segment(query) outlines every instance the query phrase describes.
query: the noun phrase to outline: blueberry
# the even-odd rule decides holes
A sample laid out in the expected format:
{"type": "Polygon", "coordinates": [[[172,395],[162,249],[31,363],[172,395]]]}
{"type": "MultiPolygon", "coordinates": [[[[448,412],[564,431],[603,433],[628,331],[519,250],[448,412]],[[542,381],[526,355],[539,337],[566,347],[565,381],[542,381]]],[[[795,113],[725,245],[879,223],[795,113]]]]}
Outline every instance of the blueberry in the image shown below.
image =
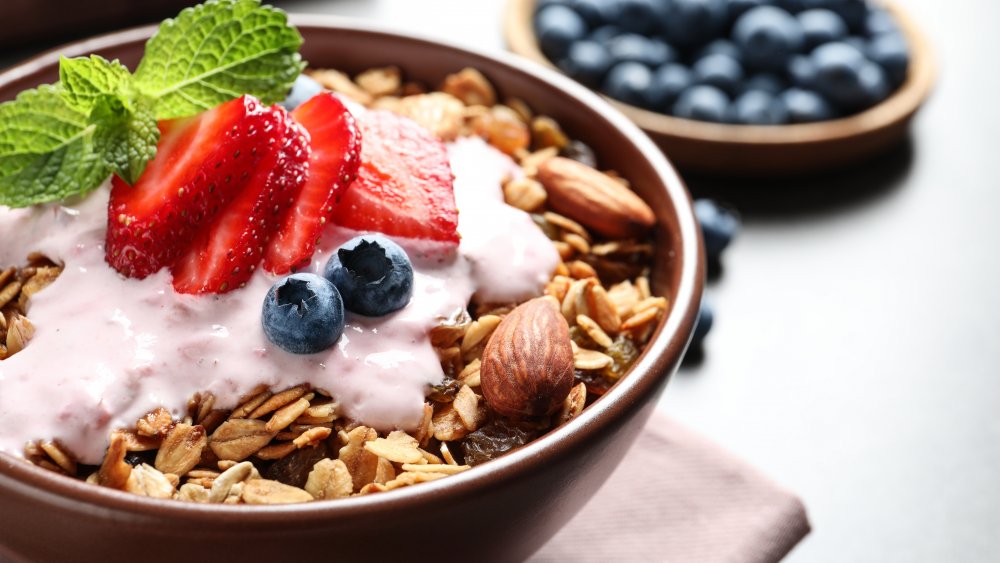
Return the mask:
{"type": "Polygon", "coordinates": [[[656,0],[608,0],[609,4],[616,5],[617,11],[615,23],[625,31],[645,34],[650,33],[655,29],[657,22],[657,16],[660,12],[660,2],[656,0]]]}
{"type": "Polygon", "coordinates": [[[815,87],[817,71],[815,62],[809,55],[795,55],[789,60],[786,73],[790,79],[792,85],[801,88],[809,89],[815,87]]]}
{"type": "Polygon", "coordinates": [[[789,118],[784,105],[771,94],[758,90],[751,90],[738,97],[730,108],[730,119],[733,123],[755,125],[779,125],[787,123],[789,118]]]}
{"type": "Polygon", "coordinates": [[[709,55],[718,54],[727,55],[742,64],[742,54],[739,48],[731,41],[727,39],[717,39],[712,41],[698,51],[693,60],[697,61],[709,55]]]}
{"type": "Polygon", "coordinates": [[[835,115],[828,102],[816,92],[795,88],[791,88],[782,93],[779,97],[788,115],[790,123],[805,123],[821,121],[832,119],[835,115]]]}
{"type": "Polygon", "coordinates": [[[797,18],[803,30],[804,36],[804,47],[808,50],[825,43],[842,39],[848,35],[848,29],[842,18],[837,14],[827,9],[810,9],[797,14],[797,18]]]}
{"type": "Polygon", "coordinates": [[[782,70],[786,67],[788,59],[802,48],[804,38],[802,28],[798,21],[786,11],[772,6],[762,6],[750,10],[737,20],[732,33],[733,39],[741,49],[747,66],[751,68],[769,70],[782,70]]]}
{"type": "Polygon", "coordinates": [[[703,237],[706,255],[710,261],[719,259],[723,251],[731,242],[738,232],[740,225],[739,216],[732,210],[710,199],[699,199],[694,202],[693,209],[700,226],[703,237]]]}
{"type": "Polygon", "coordinates": [[[560,68],[570,76],[576,80],[591,88],[598,88],[603,80],[612,63],[612,58],[607,48],[598,42],[587,40],[583,40],[573,43],[566,58],[559,62],[560,68]]]}
{"type": "Polygon", "coordinates": [[[413,270],[408,255],[398,244],[381,235],[373,234],[355,237],[344,244],[331,256],[324,269],[324,277],[330,280],[339,289],[348,310],[365,316],[381,316],[403,308],[410,300],[413,289],[413,270]]]}
{"type": "Polygon", "coordinates": [[[650,86],[652,79],[652,74],[648,67],[640,63],[634,62],[621,62],[612,67],[605,80],[602,91],[611,97],[626,103],[636,105],[645,105],[644,93],[650,86]]]}
{"type": "Polygon", "coordinates": [[[729,104],[729,99],[724,92],[712,86],[704,85],[696,85],[683,92],[673,107],[673,114],[678,117],[703,121],[716,122],[720,123],[725,121],[729,104]]]}
{"type": "Polygon", "coordinates": [[[904,82],[908,71],[910,55],[906,39],[899,33],[887,33],[873,37],[868,46],[867,53],[870,59],[882,66],[892,84],[897,87],[904,82]]]}
{"type": "Polygon", "coordinates": [[[700,84],[706,84],[718,88],[731,95],[735,92],[743,79],[744,74],[743,69],[738,61],[727,55],[719,54],[713,54],[698,60],[692,67],[696,82],[700,84]]]}
{"type": "Polygon", "coordinates": [[[727,12],[730,23],[733,23],[741,16],[748,11],[758,6],[774,4],[774,0],[728,0],[727,5],[727,12]]]}
{"type": "Polygon", "coordinates": [[[704,339],[711,330],[714,320],[714,312],[710,302],[704,295],[699,306],[698,314],[690,345],[690,349],[697,350],[703,346],[704,339]]]}
{"type": "Polygon", "coordinates": [[[768,73],[758,73],[743,82],[740,88],[740,93],[752,91],[761,91],[775,96],[785,89],[786,85],[784,80],[779,75],[768,73]]]}
{"type": "Polygon", "coordinates": [[[569,5],[581,16],[591,29],[596,28],[609,22],[617,20],[618,6],[616,3],[603,0],[572,0],[569,5]]]}
{"type": "Polygon", "coordinates": [[[865,35],[872,37],[883,34],[892,33],[898,33],[899,29],[896,20],[886,11],[882,9],[873,9],[866,14],[864,29],[865,35]]]}
{"type": "Polygon", "coordinates": [[[332,346],[342,335],[344,328],[344,305],[339,291],[329,280],[312,273],[296,273],[280,280],[273,285],[265,296],[262,312],[262,325],[264,333],[271,342],[288,352],[299,354],[310,354],[319,352],[332,346]]]}
{"type": "Polygon", "coordinates": [[[886,99],[892,91],[888,77],[882,67],[875,63],[870,61],[866,61],[859,74],[859,80],[864,99],[858,109],[865,109],[875,105],[886,99]]]}
{"type": "Polygon", "coordinates": [[[289,111],[294,109],[314,96],[320,93],[324,90],[323,86],[309,76],[303,74],[298,76],[294,82],[290,91],[284,101],[280,102],[280,105],[289,111]]]}
{"type": "Polygon", "coordinates": [[[673,48],[661,40],[653,39],[633,33],[626,33],[612,39],[607,47],[615,63],[628,62],[639,62],[651,68],[676,60],[677,56],[673,48]]]}
{"type": "Polygon", "coordinates": [[[869,61],[864,56],[858,49],[844,42],[832,42],[817,47],[811,54],[812,60],[816,67],[816,76],[815,83],[816,89],[828,99],[846,109],[856,109],[865,104],[866,94],[861,83],[860,73],[869,61]]]}
{"type": "Polygon", "coordinates": [[[646,106],[652,109],[665,112],[669,110],[683,91],[691,87],[694,83],[694,75],[688,67],[675,63],[669,63],[660,67],[654,71],[651,84],[645,92],[646,106]]]}
{"type": "Polygon", "coordinates": [[[720,35],[727,22],[727,12],[725,0],[672,0],[664,16],[663,27],[667,40],[674,45],[692,47],[702,44],[720,35]]]}
{"type": "Polygon", "coordinates": [[[612,40],[623,33],[621,29],[613,25],[605,25],[593,30],[587,38],[598,43],[605,44],[609,43],[612,40]]]}
{"type": "Polygon", "coordinates": [[[826,8],[838,14],[843,19],[851,33],[860,34],[864,32],[867,17],[869,13],[870,9],[866,0],[827,0],[826,8]]]}
{"type": "Polygon", "coordinates": [[[587,32],[587,27],[584,21],[577,13],[567,6],[557,4],[548,6],[538,11],[535,17],[535,30],[542,50],[549,59],[556,61],[561,60],[567,53],[572,43],[584,37],[587,32]]]}

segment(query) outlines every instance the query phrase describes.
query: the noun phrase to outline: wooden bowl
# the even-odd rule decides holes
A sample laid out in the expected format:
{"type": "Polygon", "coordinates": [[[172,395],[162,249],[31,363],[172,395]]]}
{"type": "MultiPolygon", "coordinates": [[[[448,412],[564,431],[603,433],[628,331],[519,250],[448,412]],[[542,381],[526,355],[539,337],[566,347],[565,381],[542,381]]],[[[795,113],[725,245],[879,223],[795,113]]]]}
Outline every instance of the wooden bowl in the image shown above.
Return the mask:
{"type": "MultiPolygon", "coordinates": [[[[886,150],[905,137],[911,120],[930,93],[936,76],[934,60],[926,38],[904,11],[894,4],[885,3],[887,8],[897,20],[910,45],[911,61],[908,76],[904,84],[882,103],[855,115],[828,121],[804,124],[769,126],[719,124],[683,119],[650,111],[607,98],[615,106],[642,128],[661,148],[676,165],[683,170],[717,175],[758,177],[812,173],[857,163],[886,150]]],[[[514,52],[552,68],[557,68],[541,52],[532,27],[536,0],[508,0],[503,27],[509,48],[514,52]]]]}
{"type": "MultiPolygon", "coordinates": [[[[291,20],[305,37],[301,55],[315,67],[333,67],[353,73],[388,63],[399,65],[410,79],[438,85],[446,75],[469,65],[482,71],[505,97],[517,97],[558,120],[569,133],[592,146],[604,165],[626,172],[639,195],[652,206],[657,218],[651,280],[656,293],[667,297],[672,307],[629,373],[577,417],[520,449],[459,475],[405,489],[362,497],[284,506],[207,505],[146,498],[80,482],[0,454],[0,560],[47,562],[178,561],[394,561],[451,558],[487,563],[525,560],[580,509],[619,463],[653,411],[659,393],[678,366],[693,329],[702,291],[704,266],[699,233],[685,185],[658,149],[636,126],[594,94],[566,78],[508,54],[489,55],[417,37],[389,32],[374,24],[330,17],[294,14],[291,20]]],[[[0,74],[0,101],[13,98],[20,90],[58,79],[58,57],[95,53],[135,66],[154,27],[142,27],[65,45],[0,74]]]]}

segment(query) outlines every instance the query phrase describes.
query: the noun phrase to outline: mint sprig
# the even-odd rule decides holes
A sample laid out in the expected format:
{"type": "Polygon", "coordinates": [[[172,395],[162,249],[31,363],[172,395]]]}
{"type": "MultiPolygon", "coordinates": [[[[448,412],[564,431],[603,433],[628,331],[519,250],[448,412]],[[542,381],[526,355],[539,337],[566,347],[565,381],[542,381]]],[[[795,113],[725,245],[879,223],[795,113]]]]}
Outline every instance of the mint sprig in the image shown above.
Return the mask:
{"type": "Polygon", "coordinates": [[[159,135],[157,120],[181,117],[198,113],[244,94],[252,94],[268,104],[281,100],[305,65],[297,52],[303,40],[296,29],[288,24],[285,13],[254,0],[214,0],[182,11],[176,19],[165,21],[147,43],[145,53],[134,76],[123,64],[96,56],[60,59],[60,83],[22,92],[14,101],[0,104],[0,205],[23,207],[92,191],[113,172],[133,185],[155,154],[159,135]]]}

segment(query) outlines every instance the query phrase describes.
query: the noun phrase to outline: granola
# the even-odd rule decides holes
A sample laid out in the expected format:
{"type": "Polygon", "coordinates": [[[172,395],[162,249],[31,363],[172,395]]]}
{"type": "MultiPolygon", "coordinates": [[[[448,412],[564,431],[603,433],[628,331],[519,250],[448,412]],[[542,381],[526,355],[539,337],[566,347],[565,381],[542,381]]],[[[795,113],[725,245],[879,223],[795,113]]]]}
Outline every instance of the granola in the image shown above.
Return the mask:
{"type": "MultiPolygon", "coordinates": [[[[575,417],[626,374],[669,307],[667,300],[650,293],[649,266],[654,247],[643,237],[608,238],[583,227],[592,218],[556,212],[548,206],[551,187],[539,178],[539,171],[551,159],[568,157],[592,167],[593,152],[579,141],[571,139],[552,118],[536,114],[520,99],[499,103],[496,89],[480,72],[467,68],[447,77],[435,93],[416,82],[408,82],[396,66],[366,70],[353,79],[336,70],[314,70],[309,73],[324,86],[368,107],[386,108],[407,115],[446,140],[469,135],[478,136],[517,161],[523,175],[509,178],[502,187],[506,203],[529,213],[561,258],[544,290],[568,325],[573,354],[574,383],[556,411],[544,416],[514,420],[497,414],[482,393],[483,352],[497,328],[519,303],[479,304],[443,320],[430,333],[446,378],[428,391],[423,419],[415,430],[381,433],[343,415],[342,409],[329,391],[304,384],[282,390],[258,384],[231,408],[220,408],[211,392],[192,396],[186,414],[176,417],[162,407],[112,434],[101,466],[81,465],[69,450],[54,441],[33,442],[25,446],[24,457],[38,467],[143,496],[204,503],[251,504],[295,503],[378,493],[455,475],[519,447],[575,417]]],[[[24,350],[34,332],[27,315],[30,298],[57,279],[62,267],[40,255],[31,255],[26,266],[0,269],[0,360],[24,350]]],[[[614,172],[603,175],[616,185],[628,185],[614,172]]]]}

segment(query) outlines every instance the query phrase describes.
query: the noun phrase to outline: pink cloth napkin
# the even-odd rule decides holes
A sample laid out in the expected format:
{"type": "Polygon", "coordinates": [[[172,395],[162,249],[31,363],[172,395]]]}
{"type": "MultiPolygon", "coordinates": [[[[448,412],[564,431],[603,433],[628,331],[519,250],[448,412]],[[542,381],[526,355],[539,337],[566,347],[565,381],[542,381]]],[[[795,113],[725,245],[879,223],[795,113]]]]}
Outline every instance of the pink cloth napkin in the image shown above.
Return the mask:
{"type": "Polygon", "coordinates": [[[531,563],[566,562],[770,563],[781,559],[811,530],[805,509],[797,496],[781,487],[740,459],[667,417],[656,414],[651,420],[626,459],[582,511],[531,559],[531,563]]]}

